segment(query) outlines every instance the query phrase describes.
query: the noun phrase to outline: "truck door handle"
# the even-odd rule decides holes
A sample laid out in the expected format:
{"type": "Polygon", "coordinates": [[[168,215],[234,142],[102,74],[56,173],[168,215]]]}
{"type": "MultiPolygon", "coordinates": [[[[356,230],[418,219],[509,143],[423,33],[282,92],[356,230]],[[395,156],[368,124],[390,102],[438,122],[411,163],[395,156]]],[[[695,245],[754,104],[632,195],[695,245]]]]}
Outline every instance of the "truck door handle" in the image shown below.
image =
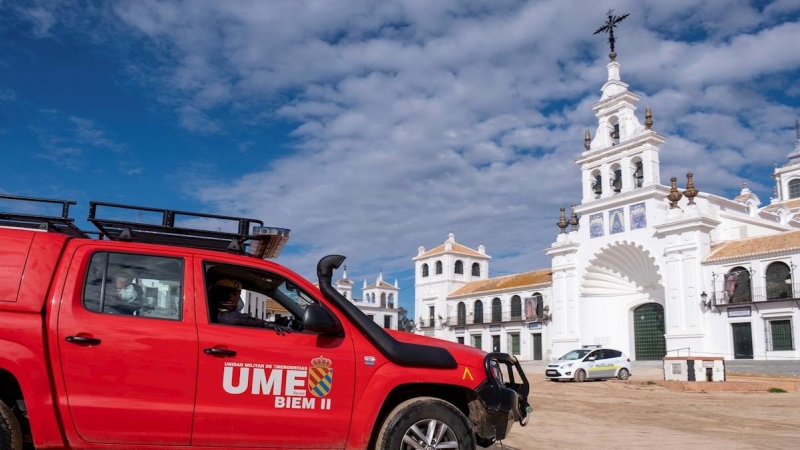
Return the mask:
{"type": "Polygon", "coordinates": [[[216,356],[236,356],[237,352],[233,350],[224,349],[216,348],[205,348],[204,351],[205,354],[216,356]]]}
{"type": "Polygon", "coordinates": [[[65,338],[66,342],[72,343],[80,345],[99,345],[102,341],[99,339],[80,336],[68,336],[65,338]]]}

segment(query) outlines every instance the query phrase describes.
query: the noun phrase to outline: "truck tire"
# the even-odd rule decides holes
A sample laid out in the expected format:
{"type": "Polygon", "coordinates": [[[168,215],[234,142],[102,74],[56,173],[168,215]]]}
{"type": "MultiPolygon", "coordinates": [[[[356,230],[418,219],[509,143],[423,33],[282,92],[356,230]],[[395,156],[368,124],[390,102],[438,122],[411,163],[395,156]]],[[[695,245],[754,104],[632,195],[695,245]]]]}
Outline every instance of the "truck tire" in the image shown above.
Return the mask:
{"type": "Polygon", "coordinates": [[[19,422],[13,412],[4,402],[0,401],[0,450],[22,450],[23,446],[23,438],[19,422]]]}
{"type": "Polygon", "coordinates": [[[460,410],[450,403],[434,397],[419,397],[404,402],[395,407],[385,420],[378,435],[376,443],[376,450],[405,450],[415,448],[404,441],[413,440],[417,446],[424,448],[455,448],[461,450],[474,450],[476,446],[476,439],[469,420],[460,410]]]}

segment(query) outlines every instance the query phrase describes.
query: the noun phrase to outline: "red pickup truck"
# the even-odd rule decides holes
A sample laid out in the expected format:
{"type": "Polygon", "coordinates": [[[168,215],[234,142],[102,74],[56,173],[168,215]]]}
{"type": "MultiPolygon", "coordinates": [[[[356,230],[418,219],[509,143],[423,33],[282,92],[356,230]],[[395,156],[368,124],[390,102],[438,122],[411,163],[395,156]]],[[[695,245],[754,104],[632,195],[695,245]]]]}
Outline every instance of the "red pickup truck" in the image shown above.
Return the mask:
{"type": "Polygon", "coordinates": [[[531,410],[527,400],[529,384],[517,360],[507,354],[487,353],[463,345],[380,328],[331,286],[332,275],[345,258],[334,254],[321,259],[317,267],[318,287],[274,261],[288,238],[289,230],[266,227],[258,220],[95,202],[90,202],[88,221],[99,231],[87,232],[76,226],[68,211],[74,201],[3,196],[5,204],[24,204],[23,212],[0,212],[0,450],[60,448],[223,448],[339,449],[474,448],[506,438],[514,422],[527,423],[531,410]],[[212,293],[215,286],[235,285],[235,291],[264,296],[284,311],[282,321],[247,318],[248,324],[229,324],[212,293]],[[206,231],[200,226],[211,224],[217,229],[231,221],[236,231],[206,231]],[[158,217],[160,223],[143,223],[141,214],[158,217]],[[43,214],[39,209],[62,208],[59,214],[43,214]]]}

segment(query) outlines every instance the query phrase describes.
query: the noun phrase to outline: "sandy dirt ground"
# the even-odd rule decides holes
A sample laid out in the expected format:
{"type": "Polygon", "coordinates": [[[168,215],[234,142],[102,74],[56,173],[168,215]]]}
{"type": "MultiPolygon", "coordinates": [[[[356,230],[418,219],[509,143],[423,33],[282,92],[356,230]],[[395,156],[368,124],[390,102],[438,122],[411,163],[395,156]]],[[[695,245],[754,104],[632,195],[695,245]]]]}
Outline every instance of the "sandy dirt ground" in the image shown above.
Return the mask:
{"type": "MultiPolygon", "coordinates": [[[[535,449],[800,449],[800,391],[784,393],[754,392],[682,392],[647,383],[648,380],[664,380],[661,366],[634,367],[631,379],[627,381],[614,380],[579,383],[569,382],[550,382],[544,378],[544,365],[523,367],[531,384],[531,397],[534,413],[527,428],[516,424],[505,441],[494,445],[492,449],[522,450],[535,449]]],[[[780,380],[800,381],[796,378],[740,377],[728,375],[729,381],[780,380]]]]}

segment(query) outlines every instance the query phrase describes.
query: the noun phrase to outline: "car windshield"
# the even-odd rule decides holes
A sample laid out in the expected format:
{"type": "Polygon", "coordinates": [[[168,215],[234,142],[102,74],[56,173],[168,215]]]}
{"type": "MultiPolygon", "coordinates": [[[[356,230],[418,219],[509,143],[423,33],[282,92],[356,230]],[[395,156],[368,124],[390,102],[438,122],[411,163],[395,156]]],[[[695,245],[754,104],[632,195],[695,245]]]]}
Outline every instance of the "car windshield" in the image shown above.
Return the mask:
{"type": "Polygon", "coordinates": [[[559,360],[575,360],[583,358],[591,350],[585,350],[581,349],[583,350],[575,350],[571,351],[559,358],[559,360]]]}

